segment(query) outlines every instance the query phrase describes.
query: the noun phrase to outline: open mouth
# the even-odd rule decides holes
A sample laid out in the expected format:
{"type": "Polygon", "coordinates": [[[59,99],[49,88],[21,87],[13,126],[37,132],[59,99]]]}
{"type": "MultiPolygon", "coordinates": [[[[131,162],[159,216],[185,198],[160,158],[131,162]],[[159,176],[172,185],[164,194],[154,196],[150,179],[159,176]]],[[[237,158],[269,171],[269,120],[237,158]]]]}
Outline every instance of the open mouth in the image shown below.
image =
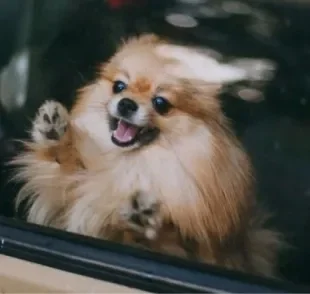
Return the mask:
{"type": "Polygon", "coordinates": [[[130,123],[122,119],[111,117],[110,120],[110,127],[112,131],[112,135],[111,139],[114,144],[120,147],[127,147],[138,143],[141,145],[145,145],[151,142],[156,138],[160,131],[157,128],[148,126],[144,127],[140,127],[130,123]]]}

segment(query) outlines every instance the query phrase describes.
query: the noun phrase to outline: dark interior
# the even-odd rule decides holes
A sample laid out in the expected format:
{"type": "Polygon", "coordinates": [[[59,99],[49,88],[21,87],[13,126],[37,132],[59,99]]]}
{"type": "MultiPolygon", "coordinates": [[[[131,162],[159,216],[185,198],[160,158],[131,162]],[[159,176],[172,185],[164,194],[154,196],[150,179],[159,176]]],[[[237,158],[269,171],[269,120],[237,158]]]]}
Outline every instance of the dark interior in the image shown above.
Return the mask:
{"type": "Polygon", "coordinates": [[[0,0],[0,143],[1,170],[0,214],[9,217],[22,217],[22,213],[15,215],[13,202],[18,186],[8,183],[9,171],[5,164],[20,148],[12,139],[27,138],[31,120],[36,110],[46,98],[52,98],[61,102],[70,108],[74,100],[76,90],[95,77],[97,65],[108,58],[122,39],[141,32],[153,32],[180,42],[209,48],[221,54],[222,62],[230,62],[240,58],[270,59],[276,66],[274,76],[261,82],[247,80],[228,85],[221,95],[224,110],[233,123],[235,130],[249,152],[256,170],[258,196],[261,203],[274,214],[270,224],[283,232],[291,248],[284,252],[280,264],[282,277],[299,284],[310,285],[309,265],[310,235],[310,29],[309,23],[310,0],[259,1],[197,0],[193,1],[125,0],[0,0]],[[175,13],[193,16],[197,23],[195,27],[180,27],[167,22],[167,15],[175,13]],[[240,96],[240,89],[249,90],[261,97],[260,101],[248,101],[240,96]]]}

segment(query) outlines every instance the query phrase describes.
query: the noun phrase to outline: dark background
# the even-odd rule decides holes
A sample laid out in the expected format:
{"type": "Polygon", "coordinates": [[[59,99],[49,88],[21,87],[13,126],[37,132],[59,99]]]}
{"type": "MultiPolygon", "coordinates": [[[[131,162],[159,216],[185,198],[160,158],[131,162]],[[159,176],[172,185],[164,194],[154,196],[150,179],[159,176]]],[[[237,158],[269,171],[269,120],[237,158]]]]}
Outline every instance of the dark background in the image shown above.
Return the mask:
{"type": "Polygon", "coordinates": [[[310,76],[310,1],[226,1],[218,0],[192,1],[144,0],[134,1],[74,0],[0,0],[0,100],[0,148],[1,174],[0,213],[9,217],[13,216],[13,199],[18,187],[7,183],[8,171],[4,163],[19,150],[10,139],[26,137],[30,121],[39,105],[47,98],[59,100],[70,108],[74,100],[75,90],[95,77],[97,64],[105,60],[112,54],[122,38],[142,32],[154,32],[181,42],[210,48],[222,54],[222,60],[228,60],[243,57],[268,58],[278,66],[273,79],[264,84],[244,81],[231,85],[221,96],[224,110],[233,122],[236,131],[249,153],[256,168],[259,200],[275,214],[271,224],[282,231],[293,248],[281,257],[281,271],[286,278],[299,283],[310,284],[309,268],[310,232],[310,76]],[[191,28],[176,27],[168,23],[165,18],[170,13],[184,13],[193,16],[198,22],[198,26],[191,28]],[[23,76],[14,75],[15,57],[26,49],[29,55],[30,67],[23,76]],[[238,87],[257,89],[265,99],[258,103],[241,100],[237,93],[238,87]],[[17,92],[12,94],[7,89],[16,89],[23,83],[23,78],[27,77],[24,104],[17,104],[17,92]]]}

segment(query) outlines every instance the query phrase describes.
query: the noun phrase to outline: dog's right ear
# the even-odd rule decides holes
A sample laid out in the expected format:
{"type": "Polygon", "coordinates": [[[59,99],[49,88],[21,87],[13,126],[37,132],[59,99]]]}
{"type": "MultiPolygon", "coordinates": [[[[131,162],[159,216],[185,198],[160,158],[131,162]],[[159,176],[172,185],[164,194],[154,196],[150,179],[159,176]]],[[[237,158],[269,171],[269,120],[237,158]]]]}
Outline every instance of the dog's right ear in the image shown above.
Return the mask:
{"type": "Polygon", "coordinates": [[[123,47],[133,47],[143,45],[154,45],[154,46],[161,43],[164,43],[164,40],[157,35],[156,34],[148,33],[147,34],[143,34],[139,36],[135,36],[131,37],[126,40],[123,40],[123,47]]]}
{"type": "Polygon", "coordinates": [[[137,42],[141,44],[154,44],[161,43],[162,41],[162,40],[158,35],[149,33],[150,34],[143,34],[137,38],[137,42]]]}

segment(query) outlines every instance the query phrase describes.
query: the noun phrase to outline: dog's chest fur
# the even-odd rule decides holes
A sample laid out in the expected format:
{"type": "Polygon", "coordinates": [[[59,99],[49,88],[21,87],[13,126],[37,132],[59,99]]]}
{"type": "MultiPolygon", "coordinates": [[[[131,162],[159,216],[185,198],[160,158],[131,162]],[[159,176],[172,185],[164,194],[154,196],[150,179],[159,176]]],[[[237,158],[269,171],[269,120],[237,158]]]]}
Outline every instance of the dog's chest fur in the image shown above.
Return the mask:
{"type": "MultiPolygon", "coordinates": [[[[196,182],[193,160],[198,147],[193,140],[193,151],[190,147],[186,153],[182,152],[182,141],[168,148],[159,144],[148,146],[139,150],[119,153],[104,151],[88,140],[83,140],[79,148],[87,169],[79,182],[76,192],[78,200],[72,211],[69,229],[83,233],[95,235],[100,234],[103,227],[113,224],[118,225],[120,209],[126,201],[130,201],[130,197],[136,193],[142,191],[147,194],[158,199],[162,206],[163,215],[167,219],[171,219],[172,215],[182,214],[191,207],[195,209],[200,192],[196,182]]],[[[109,142],[105,150],[109,150],[109,142]]],[[[190,146],[187,138],[187,147],[190,146]]]]}

